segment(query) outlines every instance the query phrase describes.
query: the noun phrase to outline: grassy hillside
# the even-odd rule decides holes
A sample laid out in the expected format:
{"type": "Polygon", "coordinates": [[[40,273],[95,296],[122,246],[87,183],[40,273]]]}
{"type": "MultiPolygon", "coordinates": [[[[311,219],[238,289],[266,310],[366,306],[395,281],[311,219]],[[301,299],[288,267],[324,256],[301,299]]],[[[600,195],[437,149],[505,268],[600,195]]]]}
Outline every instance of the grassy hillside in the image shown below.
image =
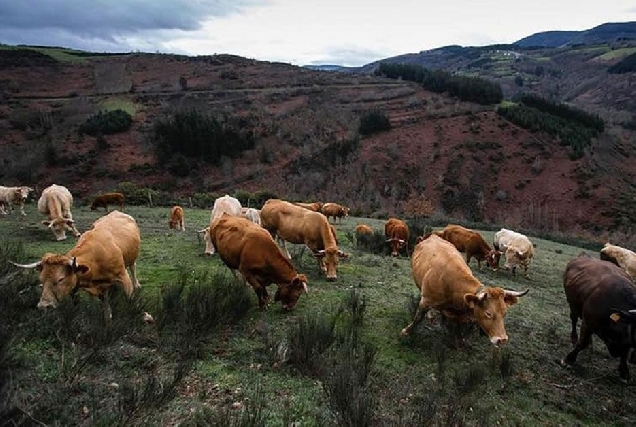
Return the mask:
{"type": "MultiPolygon", "coordinates": [[[[232,277],[217,257],[202,257],[204,246],[195,233],[209,221],[208,210],[186,209],[186,232],[175,232],[167,228],[168,208],[129,207],[125,210],[136,218],[142,231],[142,248],[137,268],[143,288],[131,304],[120,297],[114,299],[114,323],[103,326],[98,302],[83,296],[76,307],[70,301],[54,311],[40,312],[35,309],[39,295],[35,273],[21,274],[6,264],[6,258],[31,263],[47,251],[66,252],[75,241],[53,242],[51,233],[39,224],[41,217],[29,203],[26,218],[16,215],[0,218],[0,229],[5,241],[0,258],[0,307],[2,340],[9,345],[5,357],[0,353],[0,373],[10,372],[10,402],[20,409],[13,412],[13,420],[69,425],[170,425],[178,423],[186,425],[406,425],[631,425],[636,411],[636,390],[618,381],[617,362],[596,338],[593,348],[582,353],[576,366],[566,370],[556,362],[570,350],[568,309],[560,282],[566,263],[582,249],[536,238],[536,255],[528,278],[471,267],[483,283],[518,290],[530,288],[529,294],[509,310],[505,325],[511,342],[498,352],[475,327],[424,323],[408,338],[400,338],[400,330],[410,322],[417,299],[408,257],[391,258],[357,250],[351,232],[362,221],[381,231],[383,221],[352,217],[336,224],[340,245],[351,256],[340,265],[337,282],[326,282],[309,252],[294,246],[292,253],[297,270],[308,275],[310,289],[293,312],[283,312],[278,304],[263,312],[258,310],[254,293],[232,277]],[[230,300],[234,318],[228,320],[217,312],[223,301],[230,300]],[[147,310],[157,319],[154,325],[144,325],[139,314],[147,310]],[[180,306],[175,295],[181,283],[185,287],[180,306]]],[[[73,210],[80,231],[86,230],[99,215],[84,206],[73,210]]],[[[485,239],[491,240],[493,232],[484,230],[485,239]]]]}

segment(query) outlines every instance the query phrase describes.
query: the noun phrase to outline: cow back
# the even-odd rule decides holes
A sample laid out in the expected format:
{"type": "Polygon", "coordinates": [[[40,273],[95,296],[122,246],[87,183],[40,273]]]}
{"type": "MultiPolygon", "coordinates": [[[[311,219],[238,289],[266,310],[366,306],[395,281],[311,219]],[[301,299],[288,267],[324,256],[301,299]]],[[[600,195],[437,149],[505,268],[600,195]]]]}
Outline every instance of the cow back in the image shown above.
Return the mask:
{"type": "Polygon", "coordinates": [[[228,215],[240,217],[242,213],[241,210],[242,207],[240,201],[237,199],[228,195],[226,195],[216,199],[213,208],[211,212],[210,225],[217,218],[221,217],[223,213],[227,213],[228,215]]]}
{"type": "MultiPolygon", "coordinates": [[[[85,249],[90,246],[90,251],[95,251],[94,246],[99,245],[104,245],[111,248],[109,251],[117,258],[119,252],[125,266],[129,266],[133,264],[138,257],[140,248],[140,232],[134,217],[116,210],[108,214],[97,219],[92,225],[91,229],[82,235],[79,239],[76,247],[72,250],[73,254],[83,253],[85,249]],[[115,248],[119,250],[112,250],[115,248]]],[[[102,262],[105,260],[100,260],[96,262],[102,262]]]]}
{"type": "Polygon", "coordinates": [[[68,213],[69,213],[73,203],[73,198],[70,192],[66,187],[54,184],[43,190],[38,202],[38,211],[48,216],[52,219],[62,217],[68,217],[68,213]]]}

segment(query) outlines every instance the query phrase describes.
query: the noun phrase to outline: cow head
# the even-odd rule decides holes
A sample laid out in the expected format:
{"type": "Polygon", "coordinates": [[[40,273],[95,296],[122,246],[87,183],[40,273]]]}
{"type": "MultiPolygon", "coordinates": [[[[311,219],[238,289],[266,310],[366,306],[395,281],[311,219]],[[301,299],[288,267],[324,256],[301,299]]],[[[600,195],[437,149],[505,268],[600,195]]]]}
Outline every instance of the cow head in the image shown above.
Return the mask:
{"type": "Polygon", "coordinates": [[[518,292],[506,290],[498,287],[487,287],[482,290],[474,294],[468,293],[464,295],[464,302],[472,309],[474,318],[483,331],[488,335],[492,344],[497,347],[501,344],[505,344],[508,339],[505,329],[504,320],[508,307],[518,302],[518,298],[524,295],[529,291],[518,292]]]}
{"type": "Polygon", "coordinates": [[[37,307],[40,309],[50,307],[55,308],[60,300],[77,291],[79,280],[78,275],[86,273],[90,269],[86,266],[77,264],[76,258],[63,255],[59,255],[46,252],[40,261],[30,264],[22,264],[12,263],[20,268],[36,268],[39,272],[39,277],[42,289],[41,297],[37,307]]]}
{"type": "Polygon", "coordinates": [[[15,201],[24,202],[28,197],[30,192],[35,190],[33,188],[26,186],[22,186],[17,188],[14,195],[14,199],[15,201]]]}
{"type": "Polygon", "coordinates": [[[46,226],[52,230],[54,234],[57,241],[65,240],[67,236],[66,235],[66,231],[72,232],[78,238],[80,234],[74,225],[74,220],[68,218],[64,218],[60,217],[54,219],[50,221],[42,221],[42,224],[46,226]]]}
{"type": "Polygon", "coordinates": [[[500,259],[502,254],[499,250],[493,249],[486,254],[485,260],[488,265],[495,271],[497,270],[500,262],[500,259]]]}
{"type": "MultiPolygon", "coordinates": [[[[611,325],[613,330],[618,330],[616,336],[620,337],[619,341],[607,343],[610,353],[614,356],[619,356],[612,351],[613,347],[621,348],[627,346],[627,347],[636,348],[636,309],[629,310],[611,309],[610,314],[611,325]]],[[[636,356],[633,351],[630,360],[631,363],[636,362],[636,356]]]]}
{"type": "Polygon", "coordinates": [[[345,258],[349,256],[337,248],[328,248],[330,249],[321,250],[313,254],[320,260],[321,268],[326,275],[328,281],[335,281],[337,278],[337,266],[340,258],[345,258]]]}
{"type": "Polygon", "coordinates": [[[289,284],[281,285],[279,287],[275,294],[274,301],[280,301],[284,309],[291,310],[295,307],[301,294],[308,292],[307,279],[305,275],[299,273],[289,284]]]}
{"type": "Polygon", "coordinates": [[[403,239],[395,238],[390,238],[386,240],[386,242],[390,242],[391,246],[391,255],[395,257],[396,256],[398,256],[400,250],[405,247],[406,243],[407,242],[403,239]]]}

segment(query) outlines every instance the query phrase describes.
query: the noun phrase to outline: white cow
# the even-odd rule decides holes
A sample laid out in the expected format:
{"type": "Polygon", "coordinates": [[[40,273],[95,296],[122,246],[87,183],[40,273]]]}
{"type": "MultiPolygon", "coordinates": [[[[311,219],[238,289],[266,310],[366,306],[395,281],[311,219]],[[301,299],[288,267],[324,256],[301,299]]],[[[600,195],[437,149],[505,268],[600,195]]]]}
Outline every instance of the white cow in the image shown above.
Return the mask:
{"type": "Polygon", "coordinates": [[[600,258],[603,260],[609,261],[617,265],[627,272],[631,276],[632,280],[636,278],[636,253],[628,249],[619,246],[613,245],[608,242],[603,247],[600,252],[600,258]]]}
{"type": "Polygon", "coordinates": [[[242,217],[260,226],[261,226],[260,210],[253,208],[242,208],[242,217]]]}
{"type": "Polygon", "coordinates": [[[13,205],[19,206],[22,215],[26,215],[24,208],[24,204],[30,192],[34,189],[28,186],[10,187],[0,186],[0,214],[5,214],[9,213],[4,209],[6,204],[10,213],[13,209],[13,205]]]}
{"type": "Polygon", "coordinates": [[[67,230],[73,233],[76,238],[81,235],[74,225],[74,221],[72,218],[71,209],[73,202],[73,198],[69,190],[63,186],[52,184],[43,191],[38,201],[38,211],[43,214],[47,215],[48,219],[41,222],[51,229],[58,241],[66,239],[66,232],[67,230]]]}
{"type": "Polygon", "coordinates": [[[210,222],[209,226],[199,231],[201,233],[205,233],[206,248],[204,253],[207,255],[212,255],[216,252],[209,231],[212,223],[215,219],[219,218],[225,213],[232,216],[242,217],[242,207],[240,201],[237,199],[228,195],[225,195],[216,199],[211,212],[210,222]]]}
{"type": "Polygon", "coordinates": [[[511,270],[514,276],[517,267],[523,267],[526,274],[531,261],[534,255],[534,246],[527,236],[517,232],[504,228],[494,234],[493,247],[505,255],[505,268],[511,270]]]}

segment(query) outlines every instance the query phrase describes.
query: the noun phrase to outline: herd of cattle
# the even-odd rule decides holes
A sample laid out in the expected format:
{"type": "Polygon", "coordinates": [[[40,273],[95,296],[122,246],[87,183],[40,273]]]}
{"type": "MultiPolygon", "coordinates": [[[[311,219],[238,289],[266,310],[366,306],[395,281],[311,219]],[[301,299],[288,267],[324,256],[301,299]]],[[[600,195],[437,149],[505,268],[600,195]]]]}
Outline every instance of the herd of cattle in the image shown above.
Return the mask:
{"type": "MultiPolygon", "coordinates": [[[[273,301],[280,301],[284,309],[293,309],[302,294],[308,292],[307,277],[297,271],[284,243],[302,244],[309,248],[328,280],[336,280],[339,260],[348,256],[338,246],[336,231],[329,219],[337,220],[348,216],[349,209],[336,203],[293,203],[278,199],[269,199],[260,209],[244,208],[236,198],[226,195],[215,200],[208,226],[198,232],[205,235],[205,254],[216,254],[236,277],[238,271],[247,285],[255,290],[260,308],[266,309],[270,301],[266,287],[272,283],[278,286],[273,301]]],[[[497,347],[508,341],[504,321],[508,307],[517,303],[529,291],[516,291],[484,285],[474,276],[469,264],[474,257],[480,270],[482,260],[493,270],[497,270],[503,254],[506,269],[514,275],[519,267],[527,274],[536,248],[526,235],[503,228],[495,234],[491,247],[478,232],[451,223],[443,229],[418,237],[410,259],[413,278],[421,296],[413,321],[400,332],[406,336],[432,309],[449,319],[462,322],[473,321],[487,334],[492,344],[497,347]]],[[[107,319],[112,316],[106,296],[111,287],[120,285],[129,297],[140,285],[135,273],[141,238],[135,218],[118,210],[111,211],[95,221],[89,230],[81,234],[75,227],[71,212],[73,198],[68,188],[53,184],[41,192],[37,205],[38,211],[48,218],[41,222],[52,231],[56,240],[66,239],[67,230],[79,238],[76,245],[65,254],[45,253],[39,261],[29,264],[12,263],[21,268],[37,268],[43,291],[37,308],[55,307],[64,297],[77,295],[80,289],[101,299],[107,319]]],[[[573,365],[579,352],[590,345],[592,333],[603,339],[612,357],[620,357],[619,374],[622,379],[629,379],[627,362],[636,363],[636,252],[607,243],[600,252],[600,259],[582,253],[567,264],[563,278],[564,291],[570,308],[572,351],[560,362],[565,365],[573,365]],[[579,318],[583,321],[578,335],[577,325],[579,318]]],[[[408,254],[409,227],[402,219],[390,218],[385,222],[384,233],[393,257],[404,251],[408,254]]],[[[0,187],[0,214],[8,215],[17,205],[24,216],[24,203],[32,187],[0,187]]],[[[91,209],[113,205],[123,208],[125,199],[121,193],[108,193],[94,198],[91,209]]],[[[170,211],[168,224],[170,229],[185,230],[184,209],[175,205],[170,211]]],[[[356,236],[375,233],[369,225],[359,224],[355,229],[356,236]]]]}

